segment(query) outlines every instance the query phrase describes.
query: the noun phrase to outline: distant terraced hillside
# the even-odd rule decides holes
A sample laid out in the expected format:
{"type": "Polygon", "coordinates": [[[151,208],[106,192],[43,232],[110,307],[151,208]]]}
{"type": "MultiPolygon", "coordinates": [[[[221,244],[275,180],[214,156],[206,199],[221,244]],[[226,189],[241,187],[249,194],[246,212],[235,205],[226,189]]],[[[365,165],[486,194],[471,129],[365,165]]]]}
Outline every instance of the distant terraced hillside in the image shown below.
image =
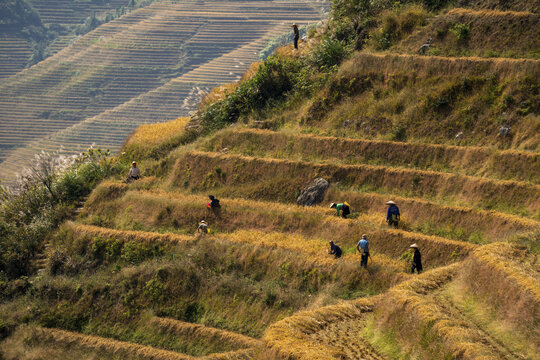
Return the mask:
{"type": "Polygon", "coordinates": [[[118,150],[125,138],[140,124],[170,120],[187,114],[194,109],[202,92],[220,84],[237,80],[249,65],[258,58],[258,54],[268,40],[288,30],[291,23],[305,24],[318,21],[320,14],[313,5],[303,2],[280,2],[270,1],[236,2],[232,1],[188,2],[162,1],[134,11],[106,24],[78,39],[70,45],[44,61],[0,82],[0,162],[0,177],[10,179],[37,151],[63,149],[63,153],[75,153],[94,143],[98,146],[118,150]]]}

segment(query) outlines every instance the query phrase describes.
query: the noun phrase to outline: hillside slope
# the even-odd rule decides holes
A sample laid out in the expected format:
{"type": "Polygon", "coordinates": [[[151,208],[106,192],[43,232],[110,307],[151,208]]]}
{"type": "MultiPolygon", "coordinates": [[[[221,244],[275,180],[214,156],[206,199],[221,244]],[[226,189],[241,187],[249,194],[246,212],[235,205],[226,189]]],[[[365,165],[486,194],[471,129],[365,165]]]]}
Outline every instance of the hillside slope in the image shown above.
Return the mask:
{"type": "MultiPolygon", "coordinates": [[[[484,54],[498,44],[472,40],[460,53],[414,54],[414,45],[442,19],[472,15],[480,25],[503,10],[494,2],[461,2],[468,8],[456,8],[453,3],[424,1],[416,3],[370,2],[375,8],[359,9],[356,2],[336,1],[329,22],[313,32],[297,52],[290,44],[278,49],[276,55],[255,67],[238,83],[214,89],[193,116],[139,127],[125,143],[118,158],[106,160],[123,169],[96,186],[75,214],[44,241],[27,277],[8,279],[1,283],[0,324],[4,324],[0,353],[5,358],[31,360],[37,352],[64,358],[323,360],[343,359],[510,360],[537,359],[540,352],[540,190],[539,85],[540,63],[533,40],[527,58],[507,58],[504,51],[484,54]],[[304,207],[298,200],[304,189],[316,178],[326,179],[328,187],[318,200],[304,207]],[[364,233],[369,241],[370,257],[362,268],[356,245],[364,233]],[[398,225],[387,223],[387,201],[395,201],[401,210],[398,225]],[[125,182],[128,166],[135,159],[143,176],[131,182],[125,182]],[[351,212],[346,218],[328,204],[348,202],[351,212]],[[423,270],[413,267],[413,243],[420,249],[423,270]],[[340,246],[341,257],[329,253],[330,240],[340,246]],[[210,193],[220,199],[220,208],[210,208],[210,193]],[[198,229],[202,219],[207,223],[208,233],[198,229]]],[[[507,2],[504,11],[527,11],[520,33],[532,22],[535,2],[507,2]]],[[[134,101],[109,111],[122,119],[148,110],[134,101]]],[[[181,77],[155,90],[164,95],[181,77]]],[[[199,78],[198,69],[181,76],[199,78]]],[[[213,62],[207,69],[220,73],[213,62]]]]}
{"type": "Polygon", "coordinates": [[[1,82],[0,115],[0,132],[2,139],[0,154],[0,177],[12,179],[15,172],[32,159],[33,153],[62,146],[65,153],[73,154],[93,143],[99,146],[118,150],[124,140],[138,125],[172,119],[194,110],[200,94],[197,88],[210,89],[220,84],[238,79],[250,63],[256,60],[266,41],[286,31],[289,23],[295,21],[301,24],[317,21],[321,16],[307,3],[271,2],[170,2],[164,1],[136,10],[105,24],[78,39],[70,45],[44,61],[1,82]],[[188,100],[184,106],[177,106],[176,99],[185,100],[191,96],[192,100],[188,100]],[[138,111],[142,104],[148,112],[138,111]]]}

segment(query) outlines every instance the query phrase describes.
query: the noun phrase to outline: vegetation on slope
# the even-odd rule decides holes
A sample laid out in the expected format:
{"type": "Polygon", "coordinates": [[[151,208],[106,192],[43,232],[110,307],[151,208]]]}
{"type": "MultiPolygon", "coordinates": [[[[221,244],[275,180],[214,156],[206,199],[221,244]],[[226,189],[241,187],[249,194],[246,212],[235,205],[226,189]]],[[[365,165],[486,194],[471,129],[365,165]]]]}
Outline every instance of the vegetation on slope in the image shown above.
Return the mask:
{"type": "MultiPolygon", "coordinates": [[[[402,5],[383,1],[337,1],[328,28],[313,33],[314,38],[296,53],[286,46],[258,66],[239,84],[228,87],[229,93],[213,92],[188,125],[189,131],[179,131],[187,119],[143,128],[127,141],[122,159],[137,157],[145,178],[128,185],[109,180],[93,191],[76,221],[65,225],[48,239],[47,268],[40,276],[7,282],[2,294],[10,301],[0,304],[0,326],[8,336],[17,325],[26,323],[58,329],[43,329],[31,338],[39,345],[69,342],[93,349],[101,345],[135,356],[140,351],[173,352],[170,357],[201,356],[236,350],[247,337],[262,337],[265,348],[255,355],[262,359],[365,358],[487,359],[520,358],[528,339],[538,336],[538,270],[536,265],[539,194],[535,170],[538,159],[538,64],[536,60],[458,58],[353,52],[365,46],[378,51],[387,39],[390,52],[450,3],[443,1],[425,1],[402,5]],[[305,208],[292,205],[300,189],[310,180],[321,175],[332,183],[324,201],[349,200],[354,208],[350,219],[340,219],[321,206],[305,208]],[[400,230],[388,229],[383,222],[384,202],[391,196],[404,210],[400,230]],[[373,256],[367,270],[359,268],[354,248],[359,234],[368,232],[373,256]],[[408,274],[411,254],[406,250],[413,241],[421,246],[427,271],[419,276],[408,274]],[[204,138],[219,129],[238,122],[283,132],[255,131],[225,132],[204,138]],[[224,211],[217,217],[204,207],[209,192],[221,197],[224,211]],[[345,255],[335,260],[326,253],[329,239],[339,240],[345,255]],[[197,223],[204,217],[210,222],[211,235],[192,236],[197,223]],[[466,303],[473,300],[486,305],[490,321],[479,321],[481,313],[466,303]],[[508,332],[492,328],[496,320],[503,320],[516,335],[516,342],[506,339],[508,332]],[[342,161],[350,147],[364,152],[363,156],[342,161]],[[471,159],[455,171],[452,164],[469,152],[471,159]],[[419,154],[429,154],[439,148],[441,152],[430,160],[419,154]],[[511,128],[510,134],[500,135],[499,126],[511,128]],[[165,331],[148,333],[149,324],[165,331]],[[386,160],[385,149],[399,153],[386,160]],[[335,137],[307,136],[301,133],[316,133],[335,137]],[[448,146],[472,144],[479,147],[448,146]]],[[[21,343],[7,341],[2,344],[12,351],[21,343]]]]}

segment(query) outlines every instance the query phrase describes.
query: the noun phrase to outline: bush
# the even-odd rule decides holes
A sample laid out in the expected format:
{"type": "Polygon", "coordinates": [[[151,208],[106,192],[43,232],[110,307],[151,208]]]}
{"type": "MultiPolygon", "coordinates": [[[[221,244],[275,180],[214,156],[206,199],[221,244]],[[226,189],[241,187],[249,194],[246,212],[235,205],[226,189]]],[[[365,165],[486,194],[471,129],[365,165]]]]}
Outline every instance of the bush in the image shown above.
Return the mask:
{"type": "Polygon", "coordinates": [[[470,24],[458,24],[460,23],[453,25],[449,30],[455,37],[457,41],[458,45],[466,45],[470,37],[470,24]]]}
{"type": "Polygon", "coordinates": [[[343,42],[336,39],[327,38],[327,39],[322,40],[314,50],[309,60],[310,64],[315,67],[319,69],[330,68],[334,66],[338,65],[349,55],[350,51],[344,44],[343,42]]]}
{"type": "Polygon", "coordinates": [[[3,188],[0,192],[0,272],[9,278],[14,278],[24,275],[28,275],[31,270],[30,261],[41,246],[47,235],[69,216],[70,210],[77,201],[88,194],[98,181],[109,175],[117,169],[117,165],[110,159],[107,151],[90,149],[77,157],[64,157],[43,152],[37,156],[34,164],[23,172],[14,188],[9,190],[3,188]]]}

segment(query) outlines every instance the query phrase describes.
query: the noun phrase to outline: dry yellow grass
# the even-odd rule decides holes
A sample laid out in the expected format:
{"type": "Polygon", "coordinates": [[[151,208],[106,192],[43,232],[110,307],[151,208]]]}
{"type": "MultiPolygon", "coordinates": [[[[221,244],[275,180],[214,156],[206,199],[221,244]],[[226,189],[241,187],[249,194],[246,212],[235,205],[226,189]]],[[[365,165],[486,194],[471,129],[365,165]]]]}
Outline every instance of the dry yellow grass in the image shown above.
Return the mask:
{"type": "Polygon", "coordinates": [[[336,305],[328,306],[310,311],[302,311],[271,325],[264,335],[263,340],[270,351],[274,352],[277,358],[297,359],[308,360],[314,359],[321,360],[343,358],[343,354],[339,349],[324,343],[314,340],[311,335],[324,329],[331,324],[337,322],[350,319],[359,319],[363,317],[365,313],[373,311],[375,304],[379,297],[371,297],[373,298],[362,299],[346,302],[336,305]]]}
{"type": "Polygon", "coordinates": [[[150,228],[174,223],[181,228],[194,231],[198,222],[204,217],[214,231],[231,232],[241,229],[251,229],[270,232],[278,231],[291,234],[298,234],[325,242],[333,239],[341,246],[355,246],[361,233],[368,233],[373,253],[383,254],[396,258],[400,257],[407,250],[409,245],[416,242],[422,249],[427,267],[432,267],[457,260],[465,256],[474,248],[472,244],[400,230],[389,230],[384,224],[382,215],[362,215],[353,221],[336,217],[333,211],[321,206],[305,207],[260,201],[221,198],[223,207],[220,219],[213,217],[204,206],[207,200],[205,196],[180,194],[161,191],[128,191],[124,197],[113,202],[96,203],[86,210],[91,215],[109,214],[113,223],[120,225],[128,208],[133,221],[150,228]],[[169,209],[168,213],[163,212],[165,208],[169,209]]]}
{"type": "Polygon", "coordinates": [[[142,125],[129,137],[123,147],[139,146],[150,147],[163,143],[171,138],[179,135],[184,131],[185,127],[189,121],[189,118],[185,117],[168,122],[152,124],[142,125]]]}
{"type": "Polygon", "coordinates": [[[58,329],[46,328],[39,328],[35,330],[34,337],[41,341],[50,342],[62,347],[66,347],[76,349],[87,349],[110,355],[127,357],[131,359],[166,360],[192,360],[197,358],[174,352],[156,348],[101,337],[82,334],[58,329]]]}
{"type": "Polygon", "coordinates": [[[540,73],[540,60],[518,59],[503,59],[499,58],[489,59],[473,57],[463,57],[449,58],[433,56],[428,57],[412,55],[382,54],[376,54],[364,52],[357,52],[341,66],[338,74],[347,78],[362,76],[362,74],[373,73],[391,74],[396,72],[396,69],[408,73],[414,73],[418,77],[429,77],[437,73],[439,76],[458,75],[462,76],[489,73],[497,74],[501,79],[508,79],[519,75],[526,76],[538,76],[540,73]]]}
{"type": "Polygon", "coordinates": [[[535,345],[540,347],[540,329],[538,325],[540,321],[540,266],[537,262],[537,254],[528,254],[527,250],[508,243],[494,243],[479,248],[472,252],[470,257],[465,263],[462,279],[470,293],[483,297],[496,308],[499,316],[508,320],[530,336],[535,345]]]}
{"type": "Polygon", "coordinates": [[[177,320],[166,318],[155,317],[150,320],[149,325],[162,331],[175,334],[196,338],[212,339],[214,341],[219,341],[227,344],[234,348],[246,348],[257,347],[261,345],[261,341],[244,335],[220,329],[209,327],[199,324],[188,323],[177,320]]]}
{"type": "Polygon", "coordinates": [[[228,152],[259,156],[311,161],[347,164],[370,162],[377,162],[395,166],[412,167],[422,169],[440,169],[449,172],[506,179],[530,181],[536,184],[540,183],[540,155],[536,153],[511,150],[497,151],[481,147],[428,144],[416,144],[378,140],[352,139],[337,137],[328,137],[252,129],[227,129],[219,132],[202,147],[216,152],[226,148],[228,152]]]}
{"type": "Polygon", "coordinates": [[[127,230],[119,230],[100,227],[90,225],[74,224],[72,223],[71,225],[75,232],[88,234],[92,236],[96,236],[106,238],[114,238],[125,241],[154,242],[170,242],[179,243],[189,241],[194,239],[193,236],[172,234],[168,233],[163,234],[154,232],[131,231],[127,230]]]}
{"type": "Polygon", "coordinates": [[[497,359],[504,358],[506,349],[502,348],[485,333],[453,311],[451,307],[431,295],[451,280],[458,272],[463,265],[459,263],[422,274],[415,279],[400,284],[387,292],[375,311],[380,327],[392,329],[400,342],[414,354],[423,358],[438,359],[448,356],[461,359],[497,359]],[[418,342],[424,342],[424,347],[418,347],[418,342]]]}
{"type": "Polygon", "coordinates": [[[197,152],[189,152],[177,160],[170,178],[170,186],[183,187],[187,184],[194,190],[203,190],[218,186],[228,186],[227,192],[240,191],[239,186],[250,186],[254,196],[268,194],[274,196],[278,200],[285,199],[290,201],[294,199],[294,194],[305,185],[308,179],[323,177],[332,183],[339,182],[341,186],[361,186],[382,189],[391,189],[393,193],[416,193],[428,198],[448,199],[479,207],[495,207],[504,210],[519,207],[520,211],[527,211],[529,216],[534,216],[540,209],[540,185],[514,181],[500,181],[476,177],[421,170],[399,169],[382,166],[315,164],[304,162],[273,159],[260,159],[244,156],[197,152]],[[222,175],[213,175],[217,167],[222,175]],[[268,190],[275,190],[274,194],[268,190]],[[276,179],[276,174],[281,174],[276,179]]]}

